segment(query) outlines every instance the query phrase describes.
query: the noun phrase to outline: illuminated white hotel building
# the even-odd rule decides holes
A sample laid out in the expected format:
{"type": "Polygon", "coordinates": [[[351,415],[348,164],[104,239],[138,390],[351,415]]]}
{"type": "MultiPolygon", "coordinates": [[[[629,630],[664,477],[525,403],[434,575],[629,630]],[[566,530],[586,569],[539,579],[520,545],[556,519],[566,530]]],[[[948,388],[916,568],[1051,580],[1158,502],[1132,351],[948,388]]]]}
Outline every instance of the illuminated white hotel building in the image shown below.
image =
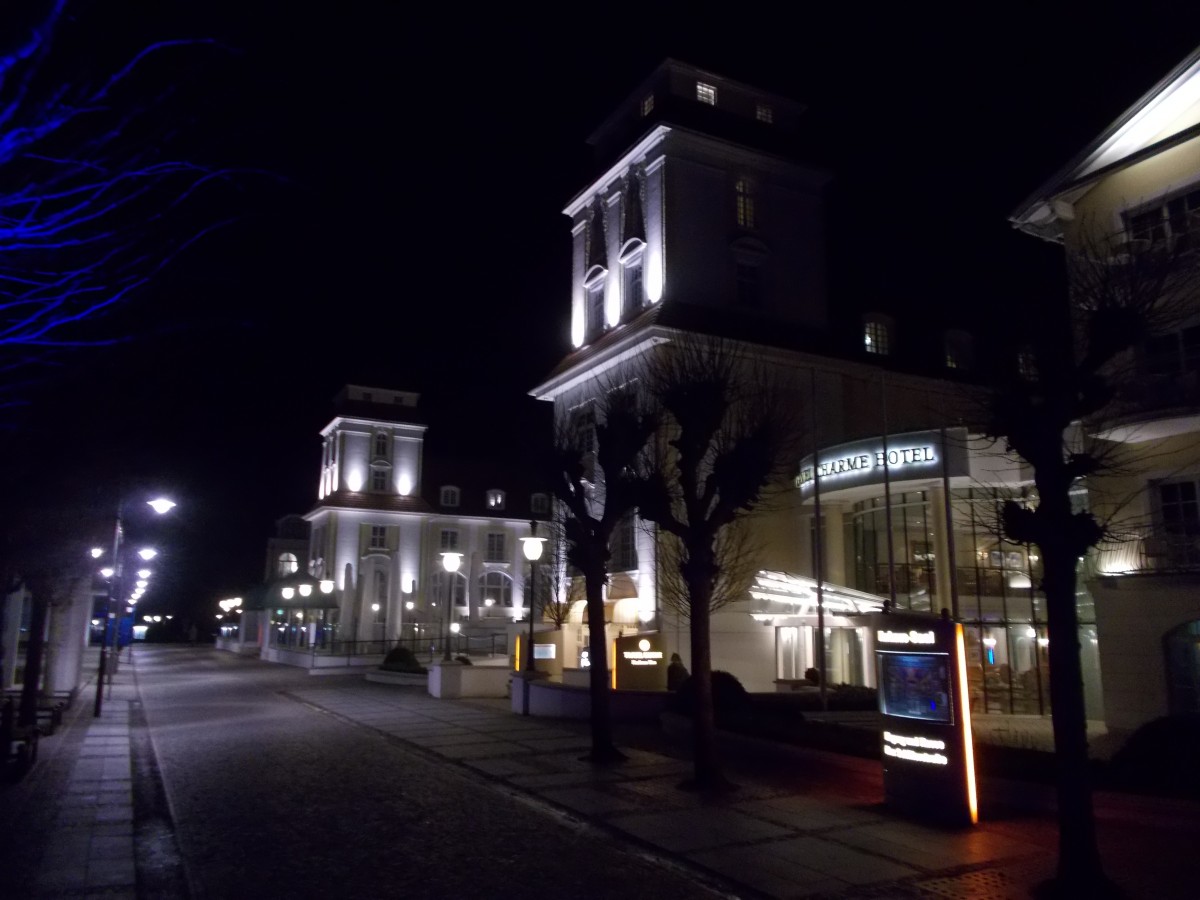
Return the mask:
{"type": "MultiPolygon", "coordinates": [[[[971,338],[957,329],[942,332],[938,357],[915,362],[897,345],[904,332],[891,317],[866,311],[852,336],[837,331],[826,286],[825,172],[806,164],[796,148],[804,109],[792,101],[668,59],[592,135],[601,173],[565,207],[573,238],[570,353],[531,393],[553,403],[559,423],[585,429],[596,419],[595,401],[658,347],[689,333],[721,335],[787,379],[818,453],[821,567],[828,683],[873,684],[870,634],[858,615],[891,600],[897,609],[949,611],[966,625],[971,704],[981,714],[1049,714],[1046,619],[1037,549],[1006,542],[999,526],[1001,503],[1031,492],[1032,473],[973,428],[980,409],[971,338]]],[[[796,461],[790,501],[754,518],[763,570],[748,597],[713,614],[713,668],[733,672],[750,691],[791,690],[818,661],[814,531],[816,501],[810,456],[796,461]]],[[[660,631],[666,646],[689,662],[688,625],[663,601],[654,528],[632,523],[614,538],[605,627],[609,632],[660,631]]],[[[1078,605],[1088,718],[1127,728],[1167,709],[1166,691],[1135,703],[1103,677],[1101,663],[1119,656],[1120,635],[1106,657],[1092,596],[1091,559],[1082,565],[1078,605]]],[[[586,630],[580,601],[568,626],[581,650],[586,630]]],[[[1189,155],[1191,179],[1198,173],[1194,138],[1189,155]]],[[[1161,647],[1147,664],[1164,668],[1161,647]]],[[[1192,591],[1190,619],[1200,620],[1192,591]]]]}
{"type": "Polygon", "coordinates": [[[424,460],[425,425],[416,393],[348,384],[335,399],[335,417],[321,430],[322,452],[316,504],[304,517],[311,527],[307,567],[311,579],[333,581],[336,617],[313,610],[314,626],[335,622],[338,641],[393,641],[438,631],[449,592],[454,594],[453,620],[477,634],[491,630],[503,636],[507,623],[524,617],[527,564],[518,538],[529,534],[531,520],[548,518],[549,496],[529,490],[525,479],[517,473],[499,471],[480,461],[458,464],[424,460]],[[445,550],[462,553],[461,569],[450,575],[444,570],[441,555],[445,550]]]}

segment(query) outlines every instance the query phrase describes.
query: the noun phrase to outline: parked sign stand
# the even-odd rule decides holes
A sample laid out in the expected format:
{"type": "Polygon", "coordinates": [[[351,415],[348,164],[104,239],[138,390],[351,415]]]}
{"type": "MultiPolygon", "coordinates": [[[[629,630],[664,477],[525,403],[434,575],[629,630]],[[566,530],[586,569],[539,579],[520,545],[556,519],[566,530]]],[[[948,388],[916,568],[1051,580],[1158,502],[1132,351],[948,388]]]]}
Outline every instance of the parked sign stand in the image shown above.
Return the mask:
{"type": "Polygon", "coordinates": [[[978,820],[971,723],[966,681],[966,665],[962,625],[951,620],[948,615],[886,612],[872,616],[880,713],[882,718],[881,748],[886,804],[912,816],[953,824],[975,824],[978,820]]]}

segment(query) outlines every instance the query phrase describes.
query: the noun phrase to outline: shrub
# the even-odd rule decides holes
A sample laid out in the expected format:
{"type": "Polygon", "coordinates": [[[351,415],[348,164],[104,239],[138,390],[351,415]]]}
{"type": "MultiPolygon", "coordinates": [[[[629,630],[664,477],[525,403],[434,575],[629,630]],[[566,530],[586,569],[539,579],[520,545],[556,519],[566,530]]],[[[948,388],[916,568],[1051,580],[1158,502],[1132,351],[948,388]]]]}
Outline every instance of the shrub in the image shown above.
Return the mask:
{"type": "Polygon", "coordinates": [[[382,670],[416,674],[424,674],[427,670],[420,664],[412,650],[403,646],[396,646],[389,651],[380,667],[382,670]]]}
{"type": "Polygon", "coordinates": [[[1115,784],[1122,787],[1196,799],[1200,799],[1200,772],[1195,763],[1200,756],[1200,714],[1161,717],[1138,728],[1125,744],[1113,757],[1109,766],[1109,772],[1115,784]]]}
{"type": "Polygon", "coordinates": [[[455,657],[455,661],[461,664],[466,665],[473,665],[472,660],[467,656],[463,654],[460,654],[455,657]]]}
{"type": "MultiPolygon", "coordinates": [[[[718,670],[711,672],[714,714],[717,724],[724,724],[736,721],[745,717],[749,712],[751,705],[751,697],[737,678],[729,672],[718,670]]],[[[683,682],[678,691],[673,694],[668,709],[692,717],[695,711],[695,676],[691,675],[683,682]]]]}
{"type": "Polygon", "coordinates": [[[808,667],[804,673],[804,680],[813,685],[820,685],[820,672],[814,667],[808,667]]]}

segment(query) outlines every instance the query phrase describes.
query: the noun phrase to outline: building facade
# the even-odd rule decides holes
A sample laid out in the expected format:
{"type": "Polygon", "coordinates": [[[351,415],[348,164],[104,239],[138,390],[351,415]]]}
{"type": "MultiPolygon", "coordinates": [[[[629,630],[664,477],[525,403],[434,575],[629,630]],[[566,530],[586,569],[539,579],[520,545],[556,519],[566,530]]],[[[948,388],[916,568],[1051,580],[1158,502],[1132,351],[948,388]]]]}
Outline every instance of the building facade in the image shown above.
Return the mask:
{"type": "Polygon", "coordinates": [[[469,635],[504,634],[508,624],[527,615],[526,571],[519,538],[530,533],[531,521],[549,519],[549,496],[531,489],[527,476],[480,461],[424,460],[425,425],[415,393],[348,384],[335,399],[335,416],[322,431],[322,452],[316,504],[304,517],[312,529],[302,569],[315,583],[331,583],[336,612],[310,614],[338,641],[391,643],[402,638],[413,642],[440,633],[448,596],[453,598],[452,618],[469,635]],[[449,574],[442,565],[443,552],[461,553],[461,568],[449,574]]]}
{"type": "Polygon", "coordinates": [[[1200,712],[1200,388],[1200,90],[1200,48],[1169,73],[1026,200],[1011,218],[1017,229],[1063,245],[1074,292],[1087,289],[1080,281],[1101,271],[1129,292],[1159,290],[1167,300],[1149,323],[1149,334],[1117,362],[1113,375],[1119,392],[1104,419],[1083,426],[1113,465],[1088,482],[1088,503],[1112,533],[1088,568],[1088,587],[1094,598],[1105,706],[1109,728],[1126,731],[1164,714],[1200,712]]]}

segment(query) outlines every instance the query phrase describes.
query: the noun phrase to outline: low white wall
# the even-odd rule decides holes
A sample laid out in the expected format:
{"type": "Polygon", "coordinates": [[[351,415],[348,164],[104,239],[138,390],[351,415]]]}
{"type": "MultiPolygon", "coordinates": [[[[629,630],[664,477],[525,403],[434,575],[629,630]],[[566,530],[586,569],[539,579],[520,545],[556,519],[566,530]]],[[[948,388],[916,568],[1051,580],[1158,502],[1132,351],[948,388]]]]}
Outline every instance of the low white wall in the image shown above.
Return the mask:
{"type": "Polygon", "coordinates": [[[474,698],[503,698],[508,696],[508,684],[511,674],[507,666],[478,666],[453,663],[448,664],[436,663],[429,669],[428,682],[428,690],[431,695],[441,699],[474,698]]]}
{"type": "MultiPolygon", "coordinates": [[[[529,715],[553,718],[587,719],[591,712],[591,697],[589,688],[535,680],[530,683],[529,715]]],[[[671,695],[667,692],[647,691],[610,691],[610,714],[614,720],[654,720],[664,710],[671,695]]],[[[516,697],[520,685],[514,679],[514,711],[521,711],[516,697]]]]}

